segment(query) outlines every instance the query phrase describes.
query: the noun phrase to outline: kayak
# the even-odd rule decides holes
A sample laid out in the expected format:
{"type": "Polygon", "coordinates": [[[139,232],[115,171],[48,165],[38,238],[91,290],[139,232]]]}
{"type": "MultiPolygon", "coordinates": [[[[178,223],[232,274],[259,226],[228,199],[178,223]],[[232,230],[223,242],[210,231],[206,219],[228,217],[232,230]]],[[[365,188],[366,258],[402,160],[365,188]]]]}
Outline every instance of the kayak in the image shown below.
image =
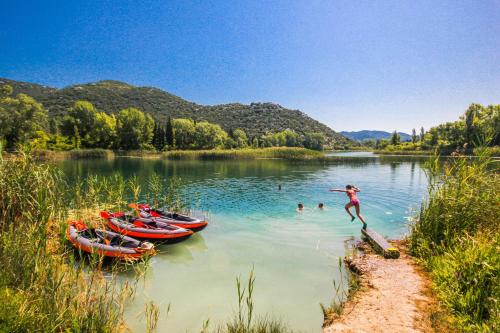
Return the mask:
{"type": "Polygon", "coordinates": [[[184,240],[190,237],[194,232],[177,226],[146,218],[138,218],[122,213],[114,213],[100,212],[101,217],[107,220],[110,229],[121,234],[141,239],[146,239],[160,241],[176,242],[184,240]]]}
{"type": "Polygon", "coordinates": [[[68,223],[67,234],[68,240],[78,249],[88,253],[97,253],[103,256],[124,259],[137,259],[146,255],[151,255],[155,253],[153,244],[148,242],[142,242],[131,237],[129,237],[109,231],[87,227],[82,221],[72,221],[68,223]]]}
{"type": "Polygon", "coordinates": [[[138,211],[141,217],[151,219],[155,221],[167,223],[191,230],[195,232],[199,231],[203,229],[208,225],[208,221],[185,215],[167,211],[163,209],[158,209],[152,208],[146,204],[138,204],[134,206],[132,203],[130,207],[138,209],[138,211]]]}

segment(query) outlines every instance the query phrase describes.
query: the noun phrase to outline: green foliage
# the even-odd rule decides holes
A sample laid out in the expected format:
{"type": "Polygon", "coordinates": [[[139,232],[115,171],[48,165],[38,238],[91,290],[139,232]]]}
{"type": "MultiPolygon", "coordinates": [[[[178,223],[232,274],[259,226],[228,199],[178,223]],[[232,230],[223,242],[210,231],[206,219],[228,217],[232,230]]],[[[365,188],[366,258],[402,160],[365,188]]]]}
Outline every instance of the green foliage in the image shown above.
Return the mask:
{"type": "MultiPolygon", "coordinates": [[[[463,116],[458,121],[452,122],[448,122],[432,128],[426,133],[422,127],[421,132],[418,138],[414,129],[412,132],[412,143],[400,143],[397,139],[394,134],[391,140],[391,150],[431,150],[438,149],[442,154],[459,153],[472,153],[473,147],[485,145],[496,146],[500,145],[500,105],[490,105],[486,107],[479,104],[471,104],[463,116]]],[[[376,149],[387,149],[388,147],[380,144],[376,149]]]]}
{"type": "Polygon", "coordinates": [[[46,131],[48,127],[48,116],[47,112],[42,105],[29,96],[24,94],[19,94],[15,97],[11,97],[12,88],[8,86],[2,88],[2,92],[0,95],[0,137],[5,139],[7,148],[12,148],[18,143],[24,143],[38,136],[37,131],[46,131]]]}
{"type": "Polygon", "coordinates": [[[172,122],[171,118],[169,117],[166,124],[165,133],[165,141],[167,146],[169,147],[173,147],[174,145],[174,136],[172,122]]]}
{"type": "Polygon", "coordinates": [[[246,148],[248,145],[248,138],[244,130],[239,128],[238,128],[233,131],[232,136],[231,136],[234,141],[234,148],[246,148]]]}
{"type": "Polygon", "coordinates": [[[93,104],[96,108],[109,114],[115,114],[120,110],[131,107],[139,109],[150,115],[159,122],[166,122],[168,118],[189,118],[212,123],[220,125],[225,131],[238,128],[243,129],[250,138],[259,137],[269,132],[274,133],[290,129],[301,135],[308,133],[322,132],[325,136],[327,144],[334,146],[341,146],[354,143],[335,132],[327,126],[311,118],[298,110],[291,110],[274,103],[253,103],[249,105],[237,104],[239,103],[208,106],[198,105],[158,89],[149,87],[135,87],[125,83],[114,81],[103,81],[81,85],[75,85],[59,90],[38,85],[1,79],[0,82],[7,82],[13,86],[16,93],[23,92],[29,94],[38,100],[48,109],[51,116],[63,117],[67,111],[77,100],[85,100],[93,104]]]}
{"type": "Polygon", "coordinates": [[[176,148],[184,149],[188,149],[193,147],[194,143],[194,139],[196,130],[193,120],[189,119],[172,119],[172,125],[174,137],[174,144],[176,148]]]}
{"type": "Polygon", "coordinates": [[[325,143],[326,138],[325,137],[322,133],[306,133],[304,138],[304,142],[303,144],[305,148],[322,151],[325,143]]]}
{"type": "Polygon", "coordinates": [[[394,145],[398,145],[400,142],[401,141],[400,136],[396,130],[392,133],[391,140],[391,144],[394,145]]]}
{"type": "Polygon", "coordinates": [[[195,127],[194,142],[194,147],[198,149],[211,149],[224,147],[224,145],[228,138],[228,134],[224,131],[222,129],[219,125],[211,124],[204,121],[196,123],[195,127]]]}
{"type": "Polygon", "coordinates": [[[429,181],[429,192],[427,201],[423,203],[418,219],[412,228],[410,239],[411,251],[430,269],[432,278],[441,300],[457,318],[457,323],[461,331],[480,332],[498,331],[500,320],[499,313],[500,283],[500,262],[498,254],[500,238],[500,228],[497,222],[500,212],[498,189],[500,185],[500,178],[488,151],[483,148],[475,158],[452,158],[446,161],[443,167],[437,157],[430,161],[427,166],[429,181]]]}
{"type": "Polygon", "coordinates": [[[418,136],[417,136],[415,128],[413,128],[412,131],[412,143],[415,144],[418,140],[418,136]]]}
{"type": "Polygon", "coordinates": [[[135,108],[128,108],[120,111],[117,118],[117,126],[118,147],[125,150],[134,149],[140,149],[151,142],[153,135],[153,128],[154,122],[151,116],[147,115],[135,108]]]}

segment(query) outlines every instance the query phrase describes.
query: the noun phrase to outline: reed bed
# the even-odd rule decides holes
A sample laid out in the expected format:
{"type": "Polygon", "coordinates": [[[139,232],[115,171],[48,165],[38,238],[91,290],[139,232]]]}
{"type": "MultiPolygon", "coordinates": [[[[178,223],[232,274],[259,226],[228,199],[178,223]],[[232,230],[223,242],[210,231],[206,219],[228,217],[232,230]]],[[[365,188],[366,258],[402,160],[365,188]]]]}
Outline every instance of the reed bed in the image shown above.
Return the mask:
{"type": "Polygon", "coordinates": [[[304,160],[309,160],[320,159],[325,158],[324,153],[303,148],[291,147],[274,147],[270,148],[255,148],[224,150],[187,150],[169,151],[164,153],[165,158],[172,160],[194,159],[205,160],[226,160],[249,159],[257,159],[262,158],[271,159],[304,160]]]}
{"type": "Polygon", "coordinates": [[[37,159],[43,161],[55,161],[71,159],[77,160],[78,159],[112,159],[115,155],[113,151],[105,149],[99,149],[82,149],[66,151],[40,150],[35,150],[30,153],[32,155],[37,159]]]}
{"type": "Polygon", "coordinates": [[[442,304],[450,311],[453,324],[458,331],[473,332],[498,332],[500,328],[500,227],[498,223],[500,216],[500,198],[498,192],[500,181],[498,169],[488,150],[477,150],[478,158],[450,158],[442,165],[437,156],[430,160],[426,166],[429,182],[428,197],[421,207],[420,213],[412,227],[410,238],[410,247],[412,252],[430,272],[434,287],[442,304]]]}

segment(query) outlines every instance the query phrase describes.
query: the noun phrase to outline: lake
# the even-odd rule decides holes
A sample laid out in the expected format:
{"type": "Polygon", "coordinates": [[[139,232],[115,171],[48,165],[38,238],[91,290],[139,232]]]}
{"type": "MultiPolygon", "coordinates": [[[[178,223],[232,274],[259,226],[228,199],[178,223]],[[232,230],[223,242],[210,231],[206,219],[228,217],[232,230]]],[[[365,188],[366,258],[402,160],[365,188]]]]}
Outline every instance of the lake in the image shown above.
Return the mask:
{"type": "Polygon", "coordinates": [[[280,318],[295,330],[319,333],[323,320],[320,302],[328,306],[334,295],[333,279],[339,280],[338,261],[346,252],[346,242],[360,236],[360,224],[358,220],[351,222],[343,207],[348,200],[345,194],[328,192],[329,187],[342,188],[347,184],[354,184],[362,189],[359,196],[363,213],[369,225],[383,235],[393,238],[402,237],[407,231],[408,218],[419,206],[426,192],[427,180],[419,158],[377,157],[370,154],[353,154],[328,163],[273,160],[226,161],[171,161],[135,158],[117,158],[110,160],[91,160],[65,161],[58,163],[70,179],[91,174],[111,175],[117,171],[127,178],[135,174],[143,183],[154,172],[166,178],[176,176],[182,179],[182,194],[190,208],[207,212],[209,226],[186,241],[177,244],[160,246],[160,253],[153,258],[144,282],[139,284],[134,302],[126,310],[127,323],[134,332],[144,331],[145,323],[141,317],[145,302],[154,301],[162,310],[158,332],[199,332],[204,321],[210,319],[211,327],[230,318],[237,309],[235,278],[240,275],[245,282],[252,268],[256,276],[254,297],[256,313],[280,318]],[[295,210],[300,201],[307,208],[301,214],[295,210]],[[316,209],[319,202],[325,203],[325,210],[316,209]],[[171,309],[166,319],[166,308],[170,303],[171,309]]]}

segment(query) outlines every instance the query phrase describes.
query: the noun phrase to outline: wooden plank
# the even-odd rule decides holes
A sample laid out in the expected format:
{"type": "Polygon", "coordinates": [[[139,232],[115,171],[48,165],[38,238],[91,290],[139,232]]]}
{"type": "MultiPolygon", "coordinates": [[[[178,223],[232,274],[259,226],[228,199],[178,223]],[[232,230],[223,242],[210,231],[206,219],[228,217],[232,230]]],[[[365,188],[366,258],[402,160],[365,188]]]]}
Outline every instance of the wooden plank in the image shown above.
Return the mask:
{"type": "Polygon", "coordinates": [[[373,229],[368,228],[366,229],[362,229],[362,235],[374,249],[378,253],[382,255],[386,258],[393,258],[391,259],[399,258],[400,254],[398,250],[390,244],[388,243],[386,239],[379,234],[373,229]]]}

